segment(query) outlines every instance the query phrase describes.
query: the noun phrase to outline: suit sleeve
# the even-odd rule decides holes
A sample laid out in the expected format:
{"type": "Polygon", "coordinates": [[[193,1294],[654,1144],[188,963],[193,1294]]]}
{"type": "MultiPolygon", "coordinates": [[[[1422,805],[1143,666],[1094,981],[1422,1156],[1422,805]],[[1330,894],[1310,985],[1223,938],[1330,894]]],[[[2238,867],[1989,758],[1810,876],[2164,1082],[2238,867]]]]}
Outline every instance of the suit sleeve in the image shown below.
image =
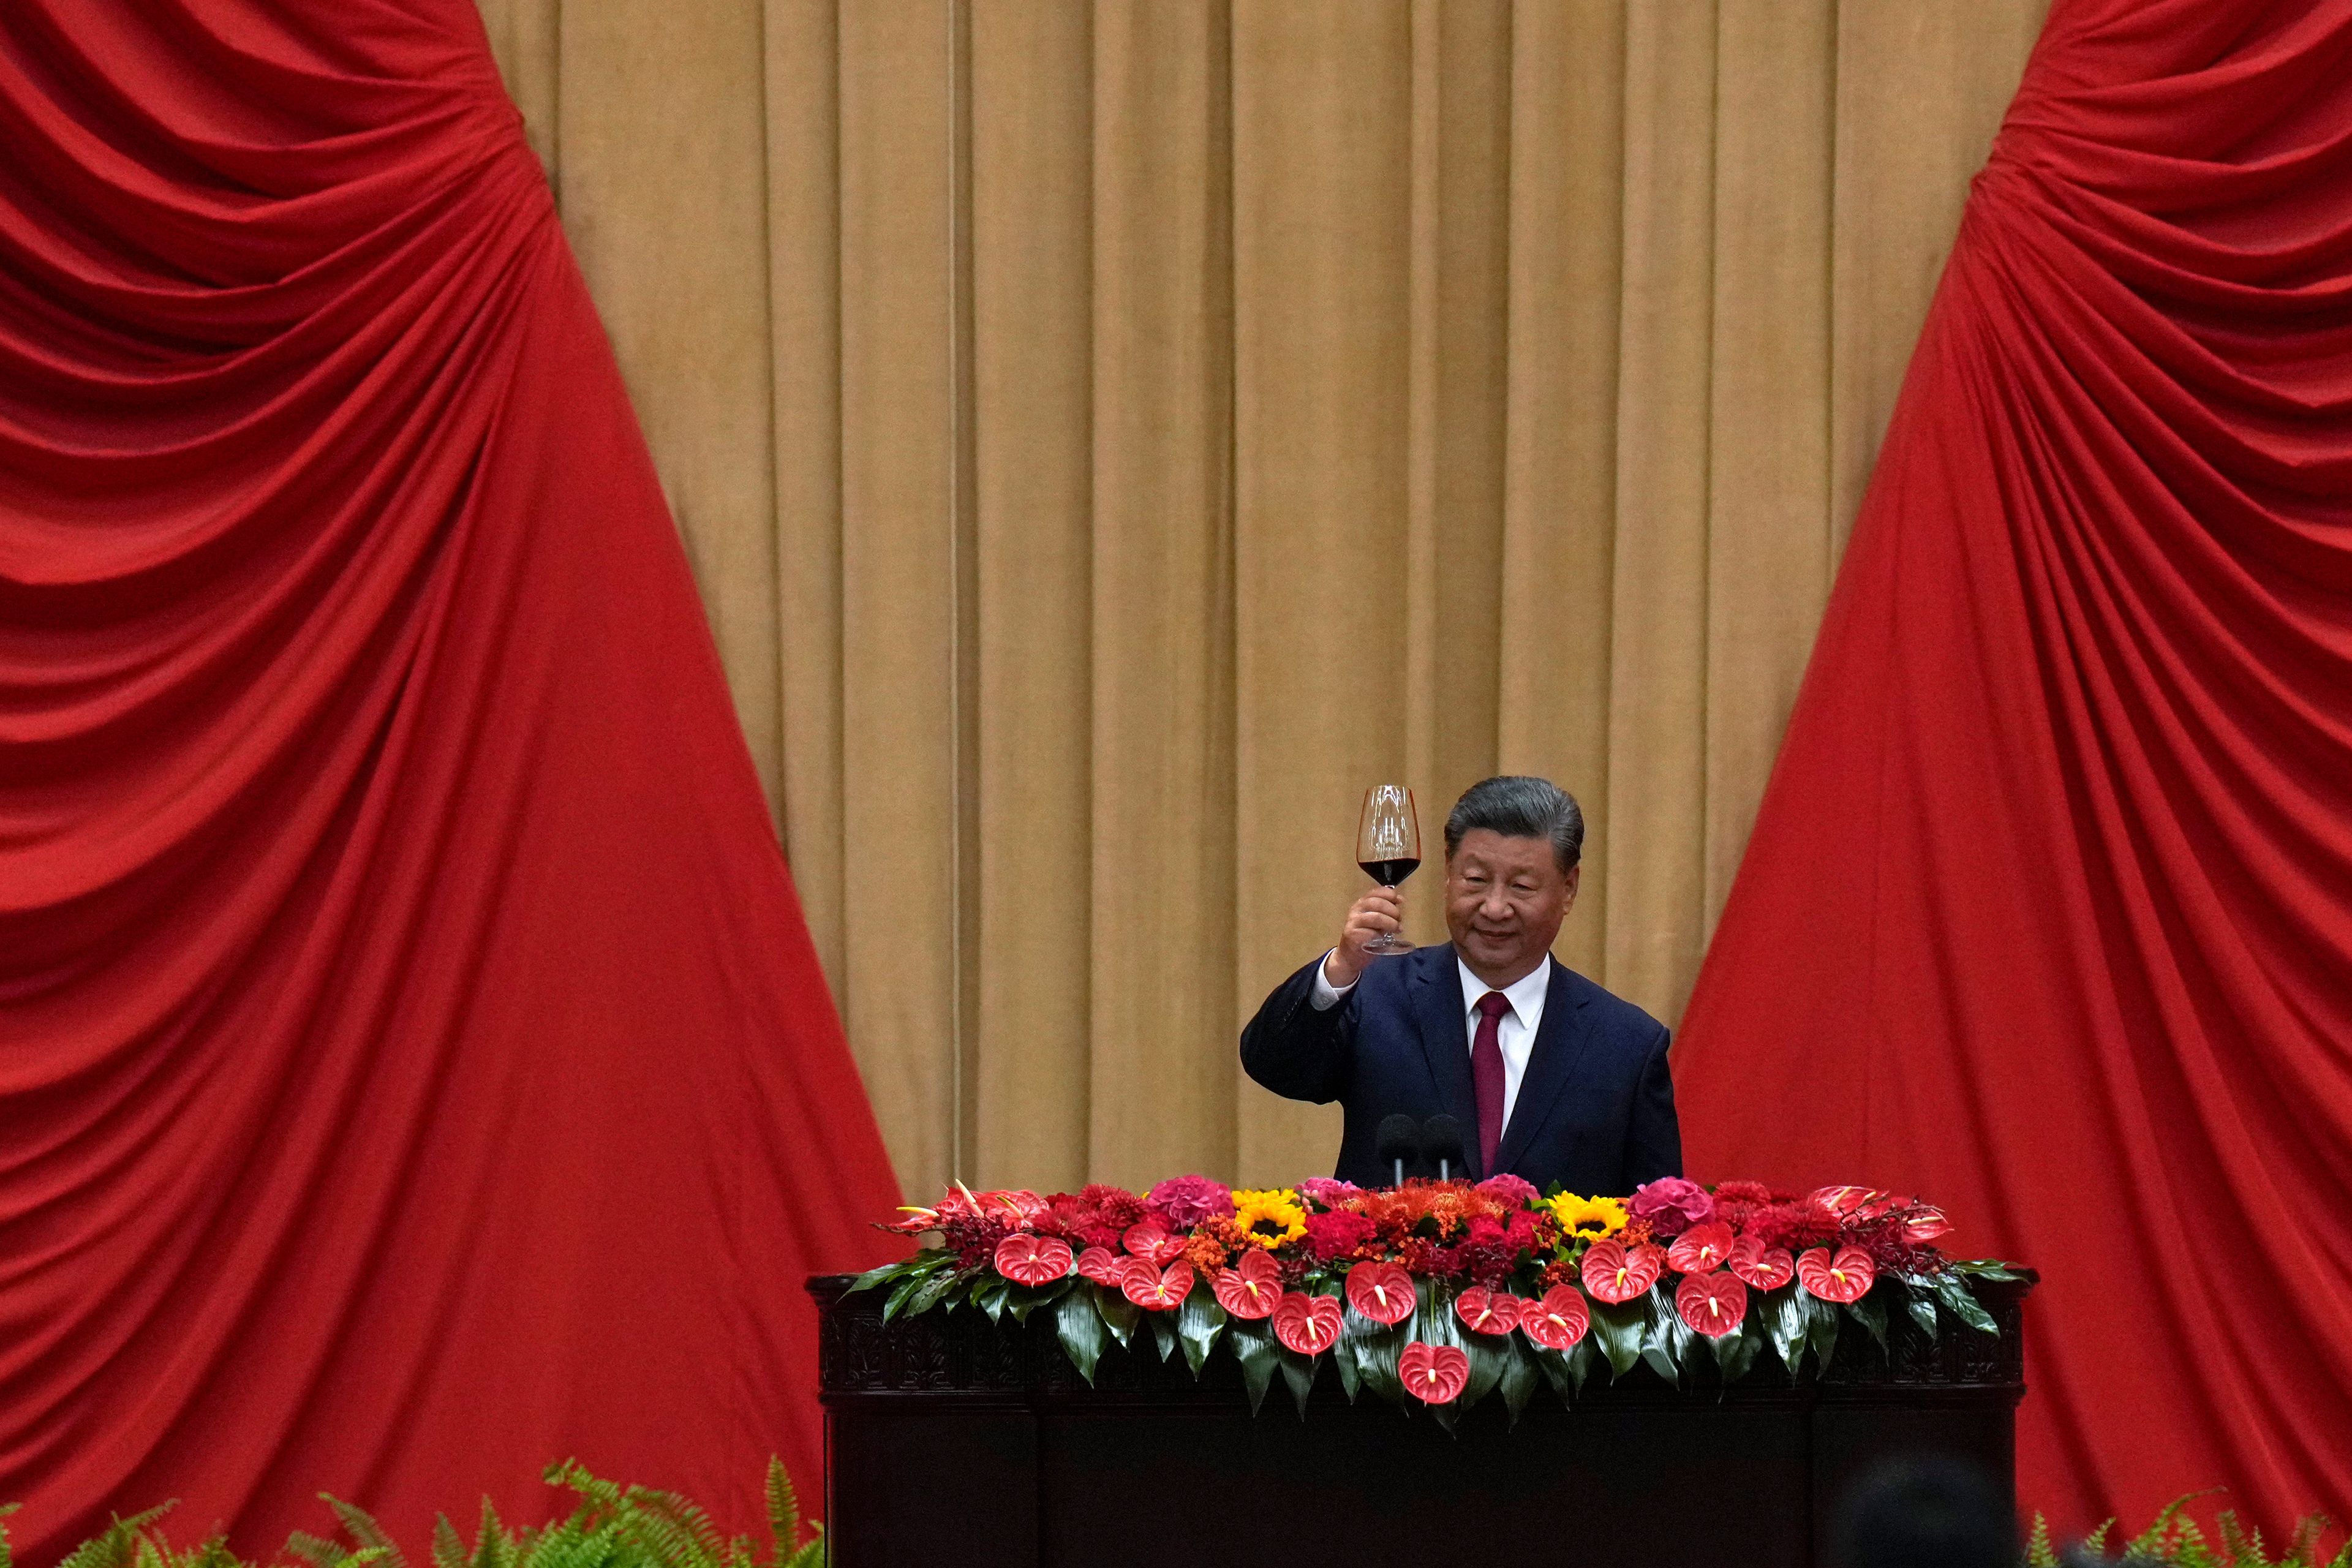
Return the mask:
{"type": "Polygon", "coordinates": [[[1625,1157],[1625,1192],[1662,1177],[1683,1175],[1682,1151],[1668,1058],[1671,1033],[1662,1026],[1645,1060],[1635,1093],[1625,1157]]]}
{"type": "Polygon", "coordinates": [[[1273,991],[1240,1036],[1240,1056],[1246,1073],[1263,1087],[1287,1098],[1323,1104],[1344,1093],[1352,1051],[1360,984],[1335,1005],[1319,1011],[1310,1003],[1316,970],[1324,959],[1320,954],[1273,991]]]}

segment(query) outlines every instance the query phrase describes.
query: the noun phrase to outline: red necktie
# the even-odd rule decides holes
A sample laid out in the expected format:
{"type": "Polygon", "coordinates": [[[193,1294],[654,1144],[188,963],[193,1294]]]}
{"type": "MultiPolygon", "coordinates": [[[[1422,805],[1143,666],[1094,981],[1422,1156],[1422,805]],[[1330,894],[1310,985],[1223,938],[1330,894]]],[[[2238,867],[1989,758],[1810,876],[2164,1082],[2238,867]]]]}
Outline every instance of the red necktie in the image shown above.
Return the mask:
{"type": "Polygon", "coordinates": [[[1499,1044],[1499,1019],[1512,1005],[1502,992],[1490,991],[1479,999],[1476,1008],[1481,1016],[1470,1055],[1478,1121],[1482,1176],[1493,1176],[1504,1123],[1505,1068],[1499,1044]]]}

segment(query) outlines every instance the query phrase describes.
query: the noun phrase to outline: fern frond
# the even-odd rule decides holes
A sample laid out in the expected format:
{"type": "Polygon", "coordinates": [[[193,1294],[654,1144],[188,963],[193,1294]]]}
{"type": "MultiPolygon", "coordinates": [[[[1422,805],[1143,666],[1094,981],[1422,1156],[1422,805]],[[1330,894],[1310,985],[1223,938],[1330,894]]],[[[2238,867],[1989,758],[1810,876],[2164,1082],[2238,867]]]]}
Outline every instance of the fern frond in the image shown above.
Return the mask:
{"type": "Polygon", "coordinates": [[[141,1532],[175,1505],[169,1501],[127,1518],[116,1516],[106,1531],[81,1544],[59,1564],[59,1568],[131,1568],[141,1532]]]}
{"type": "Polygon", "coordinates": [[[575,1520],[551,1529],[535,1540],[524,1563],[526,1568],[610,1568],[622,1555],[620,1549],[621,1529],[616,1521],[607,1521],[592,1529],[581,1528],[575,1520]]]}
{"type": "Polygon", "coordinates": [[[2112,1517],[2102,1522],[2085,1537],[2081,1544],[2084,1550],[2105,1557],[2106,1538],[2117,1521],[2112,1517]]]}
{"type": "Polygon", "coordinates": [[[289,1534],[285,1548],[288,1552],[318,1568],[341,1568],[352,1555],[338,1542],[301,1531],[296,1531],[289,1534]]]}
{"type": "Polygon", "coordinates": [[[550,1466],[542,1477],[546,1482],[572,1491],[585,1501],[608,1514],[617,1514],[623,1508],[625,1500],[623,1489],[614,1482],[604,1480],[593,1475],[575,1458],[550,1466]]]}
{"type": "Polygon", "coordinates": [[[2059,1568],[2059,1563],[2044,1516],[2037,1510],[2027,1540],[2023,1561],[2026,1568],[2059,1568]]]}
{"type": "Polygon", "coordinates": [[[661,1568],[719,1568],[717,1531],[701,1510],[678,1495],[633,1487],[625,1496],[625,1518],[630,1534],[646,1547],[661,1568]]]}
{"type": "Polygon", "coordinates": [[[247,1568],[228,1547],[224,1537],[215,1535],[194,1549],[173,1559],[174,1568],[247,1568]]]}
{"type": "Polygon", "coordinates": [[[436,1515],[430,1545],[430,1560],[434,1568],[467,1568],[468,1556],[463,1542],[445,1512],[436,1515]]]}
{"type": "MultiPolygon", "coordinates": [[[[13,1568],[13,1560],[5,1525],[0,1527],[0,1568],[13,1568]]],[[[16,1511],[21,1505],[15,1503],[0,1504],[0,1521],[16,1511]]]]}
{"type": "Polygon", "coordinates": [[[829,1561],[829,1553],[822,1527],[820,1523],[814,1526],[811,1539],[795,1551],[780,1564],[780,1568],[825,1568],[829,1561]]]}
{"type": "Polygon", "coordinates": [[[487,1493],[483,1498],[475,1546],[468,1568],[513,1568],[524,1550],[504,1525],[487,1493]]]}
{"type": "Polygon", "coordinates": [[[404,1554],[369,1512],[323,1491],[320,1496],[336,1514],[345,1529],[362,1548],[375,1548],[385,1568],[407,1568],[404,1554]]]}
{"type": "Polygon", "coordinates": [[[768,1465],[764,1489],[771,1539],[771,1561],[781,1565],[798,1547],[800,1529],[800,1511],[795,1490],[781,1458],[772,1455],[768,1465]]]}

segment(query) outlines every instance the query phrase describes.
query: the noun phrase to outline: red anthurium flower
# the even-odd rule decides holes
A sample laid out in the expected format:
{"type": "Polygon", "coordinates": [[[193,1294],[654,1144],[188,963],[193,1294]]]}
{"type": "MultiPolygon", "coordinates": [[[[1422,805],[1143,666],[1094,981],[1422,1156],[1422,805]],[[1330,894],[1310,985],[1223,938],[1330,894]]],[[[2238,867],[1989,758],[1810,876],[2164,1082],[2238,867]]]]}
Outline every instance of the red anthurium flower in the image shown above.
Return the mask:
{"type": "Polygon", "coordinates": [[[1415,1291],[1410,1274],[1402,1265],[1367,1260],[1352,1266],[1346,1278],[1347,1299],[1365,1318],[1391,1326],[1412,1315],[1416,1306],[1415,1291]]]}
{"type": "Polygon", "coordinates": [[[1291,1291],[1284,1294],[1274,1313],[1273,1328],[1276,1338],[1286,1348],[1301,1354],[1314,1355],[1329,1349],[1339,1339],[1342,1325],[1342,1310],[1338,1298],[1291,1291]]]}
{"type": "Polygon", "coordinates": [[[1789,1250],[1782,1247],[1765,1248],[1760,1239],[1752,1237],[1742,1238],[1734,1245],[1728,1262],[1730,1271],[1748,1285],[1759,1290],[1772,1290],[1785,1284],[1795,1275],[1795,1263],[1789,1250]]]}
{"type": "Polygon", "coordinates": [[[1122,1283],[1123,1293],[1138,1306],[1153,1310],[1173,1310],[1180,1307],[1192,1289],[1196,1277],[1191,1264],[1181,1261],[1169,1266],[1163,1273],[1155,1273],[1146,1268],[1130,1267],[1122,1283]]]}
{"type": "Polygon", "coordinates": [[[1589,1328],[1590,1313],[1582,1294],[1572,1286],[1562,1284],[1549,1289],[1540,1301],[1522,1301],[1519,1329],[1535,1343],[1553,1350],[1569,1350],[1583,1337],[1589,1328]]]}
{"type": "Polygon", "coordinates": [[[1462,1323],[1473,1331],[1492,1335],[1507,1335],[1518,1324],[1521,1305],[1517,1298],[1506,1291],[1496,1291],[1481,1287],[1474,1287],[1461,1292],[1455,1299],[1454,1310],[1462,1323]]]}
{"type": "Polygon", "coordinates": [[[1678,1272],[1703,1274],[1714,1271],[1727,1261],[1733,1248],[1735,1238],[1730,1226],[1723,1222],[1716,1221],[1692,1227],[1674,1239],[1667,1255],[1668,1265],[1678,1272]]]}
{"type": "Polygon", "coordinates": [[[1826,1247],[1808,1249],[1797,1261],[1797,1276],[1805,1289],[1821,1300],[1849,1304],[1867,1293],[1874,1281],[1874,1266],[1868,1255],[1856,1247],[1839,1247],[1833,1258],[1826,1247]]]}
{"type": "Polygon", "coordinates": [[[999,1221],[1010,1226],[1026,1226],[1046,1217],[1051,1212],[1050,1205],[1035,1193],[1028,1190],[1004,1190],[979,1194],[974,1201],[983,1217],[999,1221]]]}
{"type": "Polygon", "coordinates": [[[1042,1237],[1024,1232],[1008,1236],[999,1244],[994,1255],[995,1268],[1001,1275],[1018,1283],[1033,1286],[1044,1285],[1066,1277],[1076,1264],[1070,1245],[1058,1238],[1042,1237]]]}
{"type": "Polygon", "coordinates": [[[1130,1260],[1129,1255],[1115,1254],[1104,1247],[1088,1247],[1077,1256],[1076,1267],[1081,1277],[1100,1285],[1116,1288],[1120,1284],[1126,1264],[1130,1260]]]}
{"type": "Polygon", "coordinates": [[[1469,1378],[1469,1360],[1465,1351],[1451,1345],[1433,1345],[1416,1341],[1407,1344],[1399,1356],[1399,1375],[1406,1390],[1423,1402],[1433,1405],[1450,1403],[1462,1394],[1469,1378]]]}
{"type": "Polygon", "coordinates": [[[1157,1268],[1171,1264],[1183,1255],[1185,1244],[1183,1239],[1172,1236],[1159,1225],[1147,1221],[1129,1227],[1123,1234],[1123,1244],[1129,1254],[1147,1259],[1157,1268]]]}
{"type": "Polygon", "coordinates": [[[1248,1249],[1237,1268],[1218,1270],[1213,1283],[1213,1295],[1221,1306],[1234,1318],[1259,1321],[1274,1315],[1282,1294],[1279,1268],[1267,1252],[1255,1247],[1248,1249]]]}
{"type": "Polygon", "coordinates": [[[1675,1293],[1676,1307],[1685,1324],[1697,1332],[1718,1338],[1737,1331],[1742,1321],[1747,1305],[1747,1286],[1728,1271],[1685,1275],[1675,1293]]]}
{"type": "Polygon", "coordinates": [[[1932,1205],[1916,1203],[1906,1212],[1902,1235],[1905,1241],[1914,1245],[1923,1245],[1937,1239],[1951,1230],[1950,1222],[1941,1210],[1932,1205]]]}
{"type": "Polygon", "coordinates": [[[1594,1299],[1615,1304],[1641,1297],[1656,1282],[1666,1258],[1664,1251],[1645,1244],[1629,1250],[1613,1238],[1594,1243],[1585,1254],[1580,1273],[1585,1288],[1594,1299]]]}
{"type": "Polygon", "coordinates": [[[1913,1198],[1886,1190],[1854,1186],[1835,1186],[1818,1189],[1806,1200],[1824,1208],[1832,1215],[1851,1224],[1867,1223],[1915,1206],[1913,1198]]]}

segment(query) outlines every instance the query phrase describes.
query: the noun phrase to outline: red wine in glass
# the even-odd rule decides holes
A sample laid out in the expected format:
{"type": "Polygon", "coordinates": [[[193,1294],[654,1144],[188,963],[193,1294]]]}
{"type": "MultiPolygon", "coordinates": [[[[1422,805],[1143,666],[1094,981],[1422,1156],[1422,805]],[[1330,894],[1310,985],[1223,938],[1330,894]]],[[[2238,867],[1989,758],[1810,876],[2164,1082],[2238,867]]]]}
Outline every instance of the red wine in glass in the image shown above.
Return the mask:
{"type": "MultiPolygon", "coordinates": [[[[1383,887],[1396,889],[1421,863],[1421,847],[1417,818],[1412,790],[1401,784],[1390,784],[1372,785],[1366,794],[1360,821],[1357,852],[1358,865],[1383,887]]],[[[1400,932],[1385,934],[1366,945],[1366,952],[1379,956],[1412,952],[1415,946],[1400,932]]]]}

